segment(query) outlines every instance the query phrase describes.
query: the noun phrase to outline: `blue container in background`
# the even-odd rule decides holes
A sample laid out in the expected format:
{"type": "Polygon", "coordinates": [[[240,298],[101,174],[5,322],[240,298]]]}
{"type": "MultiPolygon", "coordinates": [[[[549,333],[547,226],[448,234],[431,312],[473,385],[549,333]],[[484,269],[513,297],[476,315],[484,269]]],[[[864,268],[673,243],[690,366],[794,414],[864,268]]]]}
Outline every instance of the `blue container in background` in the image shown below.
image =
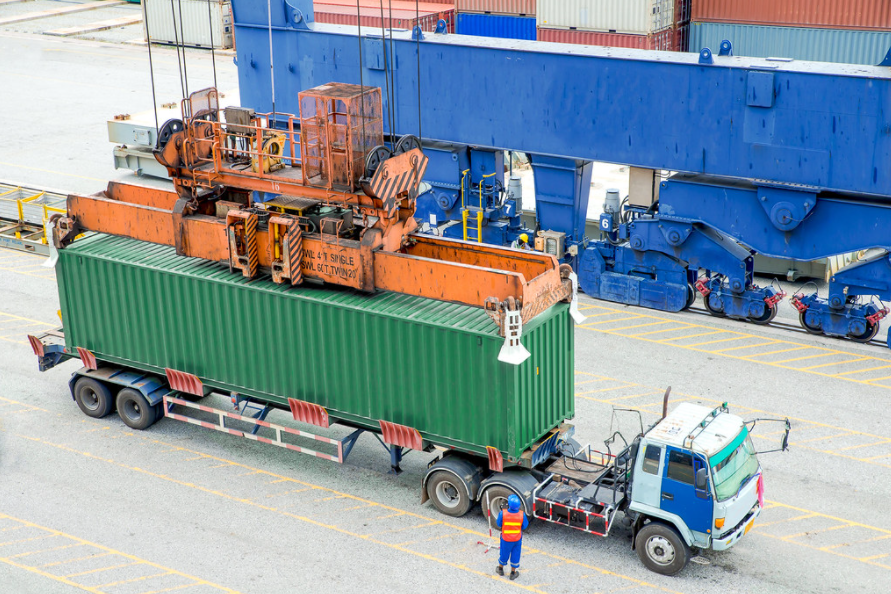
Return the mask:
{"type": "Polygon", "coordinates": [[[536,40],[536,19],[527,17],[468,13],[457,13],[456,34],[513,39],[536,40]]]}
{"type": "Polygon", "coordinates": [[[778,57],[801,60],[871,65],[877,65],[883,60],[891,47],[891,32],[857,30],[763,26],[721,23],[693,22],[690,26],[690,38],[689,51],[698,53],[703,47],[707,47],[717,54],[721,41],[726,39],[732,42],[734,55],[765,58],[778,57]]]}

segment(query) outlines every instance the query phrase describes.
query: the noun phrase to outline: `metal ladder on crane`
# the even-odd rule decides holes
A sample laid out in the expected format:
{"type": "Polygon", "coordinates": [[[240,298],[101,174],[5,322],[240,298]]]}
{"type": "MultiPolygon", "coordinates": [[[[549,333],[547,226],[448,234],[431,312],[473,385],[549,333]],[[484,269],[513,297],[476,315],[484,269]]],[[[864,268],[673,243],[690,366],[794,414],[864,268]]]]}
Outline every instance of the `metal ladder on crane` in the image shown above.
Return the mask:
{"type": "Polygon", "coordinates": [[[484,214],[483,199],[483,187],[485,184],[485,179],[496,175],[494,172],[483,176],[483,181],[479,186],[479,199],[478,206],[466,206],[465,197],[467,190],[466,177],[470,170],[468,169],[462,172],[461,188],[463,237],[463,241],[475,241],[482,244],[482,231],[484,214]],[[475,236],[471,233],[475,231],[475,236]]]}

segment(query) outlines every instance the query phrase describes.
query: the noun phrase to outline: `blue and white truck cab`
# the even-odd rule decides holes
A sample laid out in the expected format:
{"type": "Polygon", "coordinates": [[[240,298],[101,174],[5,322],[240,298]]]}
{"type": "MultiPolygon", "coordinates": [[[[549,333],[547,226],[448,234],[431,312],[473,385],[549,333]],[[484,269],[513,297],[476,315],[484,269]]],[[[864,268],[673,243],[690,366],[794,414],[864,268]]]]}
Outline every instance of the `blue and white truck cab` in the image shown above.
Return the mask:
{"type": "Polygon", "coordinates": [[[652,570],[669,575],[679,572],[690,558],[690,549],[727,550],[750,530],[763,509],[763,485],[762,470],[749,434],[749,426],[739,417],[729,413],[726,404],[714,409],[691,403],[682,403],[642,435],[636,445],[629,501],[624,514],[633,521],[634,546],[643,563],[652,570]]]}

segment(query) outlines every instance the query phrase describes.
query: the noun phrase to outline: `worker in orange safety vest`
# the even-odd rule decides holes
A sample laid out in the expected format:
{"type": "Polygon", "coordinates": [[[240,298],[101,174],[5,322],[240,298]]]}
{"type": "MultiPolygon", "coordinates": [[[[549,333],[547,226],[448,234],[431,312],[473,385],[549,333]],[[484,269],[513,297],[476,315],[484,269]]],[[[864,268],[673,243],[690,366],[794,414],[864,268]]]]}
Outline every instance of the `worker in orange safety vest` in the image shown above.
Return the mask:
{"type": "Polygon", "coordinates": [[[500,511],[495,523],[501,530],[501,536],[499,562],[495,572],[499,575],[504,575],[504,566],[509,560],[511,567],[510,580],[515,580],[519,575],[519,568],[522,544],[523,531],[528,527],[528,519],[521,509],[521,502],[518,496],[511,494],[508,499],[508,509],[500,511]]]}

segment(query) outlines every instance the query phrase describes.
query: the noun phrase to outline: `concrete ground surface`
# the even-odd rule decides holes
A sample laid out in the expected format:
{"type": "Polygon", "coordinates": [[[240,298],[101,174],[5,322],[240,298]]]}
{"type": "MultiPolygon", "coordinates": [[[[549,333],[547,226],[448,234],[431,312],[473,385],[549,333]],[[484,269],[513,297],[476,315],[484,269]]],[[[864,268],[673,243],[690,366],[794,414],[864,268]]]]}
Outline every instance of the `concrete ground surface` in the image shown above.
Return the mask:
{"type": "MultiPolygon", "coordinates": [[[[705,553],[706,564],[693,563],[673,579],[648,572],[630,549],[629,533],[617,523],[608,539],[537,522],[525,538],[522,577],[513,583],[493,575],[496,551],[486,553],[487,523],[478,510],[455,520],[420,502],[420,481],[431,454],[409,453],[400,476],[390,476],[387,455],[374,439],[363,436],[345,465],[339,465],[166,419],[143,432],[130,431],[115,415],[99,421],[83,416],[69,397],[67,380],[77,361],[40,374],[25,335],[58,326],[56,277],[33,255],[1,250],[0,265],[0,591],[18,593],[106,592],[112,594],[303,591],[352,592],[683,592],[882,592],[891,579],[891,437],[886,414],[891,387],[891,354],[886,349],[760,327],[689,312],[669,314],[581,298],[586,320],[575,332],[577,438],[596,447],[617,427],[631,435],[637,423],[614,408],[640,408],[646,424],[656,419],[665,387],[672,386],[672,402],[695,401],[714,407],[725,401],[746,418],[788,416],[794,422],[790,452],[763,455],[767,508],[755,528],[728,553],[705,553]]],[[[115,177],[134,178],[114,171],[104,122],[115,113],[147,111],[152,107],[145,48],[81,40],[64,40],[0,28],[0,84],[17,92],[0,92],[0,113],[15,114],[0,146],[0,179],[90,193],[115,177]]],[[[180,100],[174,51],[154,50],[159,103],[180,100]]],[[[211,82],[210,55],[189,51],[190,89],[202,88],[211,82]]],[[[756,445],[766,450],[779,444],[778,426],[758,425],[756,445]]],[[[217,57],[220,88],[235,88],[234,65],[217,57]]],[[[278,412],[270,420],[288,425],[287,415],[278,412]]],[[[792,320],[794,312],[784,309],[780,317],[792,320]]],[[[209,404],[226,405],[223,398],[211,398],[209,404]]]]}

